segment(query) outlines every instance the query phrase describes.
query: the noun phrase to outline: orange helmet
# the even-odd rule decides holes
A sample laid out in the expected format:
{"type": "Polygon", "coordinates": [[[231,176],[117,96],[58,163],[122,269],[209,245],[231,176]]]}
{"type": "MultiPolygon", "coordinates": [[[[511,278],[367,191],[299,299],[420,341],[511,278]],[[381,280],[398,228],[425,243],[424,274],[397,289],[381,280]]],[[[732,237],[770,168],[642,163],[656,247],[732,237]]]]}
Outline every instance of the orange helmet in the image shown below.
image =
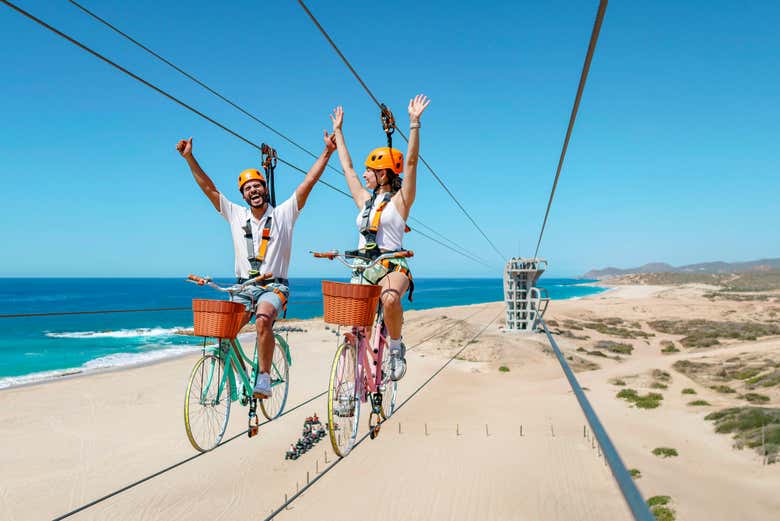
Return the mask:
{"type": "Polygon", "coordinates": [[[239,191],[242,191],[243,186],[250,180],[259,180],[265,184],[266,180],[262,174],[256,169],[247,169],[240,173],[238,180],[238,185],[239,191]]]}
{"type": "Polygon", "coordinates": [[[387,147],[382,147],[372,150],[365,162],[365,166],[376,170],[391,169],[394,173],[398,174],[402,173],[404,160],[402,152],[396,149],[387,147]]]}

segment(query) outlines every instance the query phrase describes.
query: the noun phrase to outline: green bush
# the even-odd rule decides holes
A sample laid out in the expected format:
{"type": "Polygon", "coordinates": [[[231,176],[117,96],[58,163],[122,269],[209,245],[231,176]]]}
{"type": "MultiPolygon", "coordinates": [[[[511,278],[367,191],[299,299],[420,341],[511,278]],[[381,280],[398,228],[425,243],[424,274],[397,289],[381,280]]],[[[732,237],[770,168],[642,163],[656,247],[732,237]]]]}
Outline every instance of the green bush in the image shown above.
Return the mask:
{"type": "Polygon", "coordinates": [[[674,457],[678,456],[678,453],[676,449],[667,447],[658,447],[652,450],[652,454],[661,457],[665,458],[674,457]]]}
{"type": "Polygon", "coordinates": [[[689,406],[710,406],[711,404],[705,400],[696,400],[688,403],[689,406]]]}
{"type": "Polygon", "coordinates": [[[719,344],[719,338],[743,340],[754,340],[759,337],[780,334],[780,325],[769,323],[743,322],[734,322],[726,321],[722,322],[699,319],[693,320],[664,320],[652,321],[648,323],[653,329],[666,334],[685,335],[680,341],[683,346],[697,348],[710,346],[719,344]]]}
{"type": "Polygon", "coordinates": [[[663,399],[663,395],[656,393],[649,393],[645,395],[639,395],[635,389],[628,388],[620,391],[616,396],[621,399],[623,399],[634,405],[638,408],[649,409],[653,409],[658,407],[663,399]]]}
{"type": "Polygon", "coordinates": [[[624,380],[616,378],[614,378],[610,380],[610,382],[611,384],[617,386],[625,386],[626,384],[626,382],[624,380]]]}
{"type": "Polygon", "coordinates": [[[695,390],[692,388],[686,388],[682,389],[682,394],[697,394],[695,390]]]}
{"type": "Polygon", "coordinates": [[[651,507],[651,512],[657,521],[675,521],[676,518],[674,510],[668,507],[662,506],[657,506],[652,508],[651,507]]]}
{"type": "Polygon", "coordinates": [[[509,372],[510,370],[507,366],[503,366],[503,365],[498,368],[499,372],[509,372]]]}
{"type": "Polygon", "coordinates": [[[604,341],[599,341],[593,346],[598,349],[604,349],[614,353],[630,355],[633,350],[633,346],[629,344],[615,342],[606,340],[604,341]]]}
{"type": "Polygon", "coordinates": [[[659,380],[663,382],[670,382],[671,380],[671,375],[669,372],[658,369],[654,369],[652,372],[652,377],[657,380],[659,380]]]}
{"type": "Polygon", "coordinates": [[[652,507],[655,506],[662,506],[666,505],[671,501],[671,497],[663,495],[661,496],[654,496],[648,499],[647,502],[648,506],[652,507]]]}
{"type": "Polygon", "coordinates": [[[642,477],[641,473],[638,469],[634,468],[628,470],[629,473],[633,479],[638,479],[642,477]]]}
{"type": "Polygon", "coordinates": [[[720,393],[727,394],[736,393],[736,391],[732,388],[726,385],[721,384],[717,385],[710,386],[711,389],[716,391],[720,393]]]}
{"type": "Polygon", "coordinates": [[[653,382],[650,386],[651,388],[658,389],[668,389],[668,387],[666,384],[659,382],[653,382]]]}
{"type": "Polygon", "coordinates": [[[770,401],[770,397],[759,393],[750,392],[743,395],[742,394],[742,398],[752,403],[766,403],[770,401]]]}

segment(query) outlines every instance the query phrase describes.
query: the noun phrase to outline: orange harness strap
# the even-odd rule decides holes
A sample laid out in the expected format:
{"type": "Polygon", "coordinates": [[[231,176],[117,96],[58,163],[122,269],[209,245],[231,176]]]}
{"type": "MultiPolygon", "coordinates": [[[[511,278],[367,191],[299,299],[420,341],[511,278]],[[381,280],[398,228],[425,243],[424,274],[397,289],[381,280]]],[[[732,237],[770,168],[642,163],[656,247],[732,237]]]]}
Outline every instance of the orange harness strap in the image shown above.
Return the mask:
{"type": "Polygon", "coordinates": [[[385,259],[380,262],[389,272],[399,272],[406,276],[409,280],[409,288],[408,299],[411,303],[414,289],[414,283],[411,271],[409,269],[398,264],[391,263],[389,259],[385,259]]]}
{"type": "Polygon", "coordinates": [[[288,299],[287,298],[283,292],[279,289],[275,287],[271,289],[280,299],[282,303],[283,313],[283,317],[286,318],[287,306],[288,299]]]}

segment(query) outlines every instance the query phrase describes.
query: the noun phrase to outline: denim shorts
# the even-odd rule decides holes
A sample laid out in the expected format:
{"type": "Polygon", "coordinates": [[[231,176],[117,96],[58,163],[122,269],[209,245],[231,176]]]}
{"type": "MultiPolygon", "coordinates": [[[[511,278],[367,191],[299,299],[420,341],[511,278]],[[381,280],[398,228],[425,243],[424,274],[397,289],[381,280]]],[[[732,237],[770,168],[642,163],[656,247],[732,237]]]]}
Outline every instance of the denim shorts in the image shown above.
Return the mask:
{"type": "Polygon", "coordinates": [[[279,283],[273,283],[262,286],[258,285],[251,285],[246,287],[239,293],[233,296],[231,300],[244,305],[247,311],[255,313],[260,302],[267,302],[273,305],[279,317],[283,312],[283,306],[282,299],[273,291],[276,289],[283,293],[286,299],[289,299],[289,290],[287,286],[279,283]]]}

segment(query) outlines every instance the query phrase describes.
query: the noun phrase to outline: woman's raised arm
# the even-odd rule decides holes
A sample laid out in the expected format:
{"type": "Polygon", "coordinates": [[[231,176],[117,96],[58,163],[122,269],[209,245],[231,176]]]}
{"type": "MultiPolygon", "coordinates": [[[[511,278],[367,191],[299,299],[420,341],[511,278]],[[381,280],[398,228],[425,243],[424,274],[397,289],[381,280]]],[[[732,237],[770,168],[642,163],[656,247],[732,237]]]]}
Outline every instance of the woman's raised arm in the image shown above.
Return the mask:
{"type": "Polygon", "coordinates": [[[410,129],[407,153],[405,160],[404,174],[404,178],[400,193],[400,201],[395,202],[403,218],[407,219],[416,195],[416,183],[417,167],[419,156],[419,142],[420,118],[423,112],[431,102],[424,94],[419,94],[410,101],[408,108],[410,123],[410,129]]]}
{"type": "Polygon", "coordinates": [[[339,159],[347,181],[348,186],[356,206],[361,209],[363,208],[370,195],[363,187],[353,166],[351,158],[346,145],[342,129],[344,112],[342,107],[338,105],[330,116],[333,126],[333,131],[335,138],[339,159]]]}

